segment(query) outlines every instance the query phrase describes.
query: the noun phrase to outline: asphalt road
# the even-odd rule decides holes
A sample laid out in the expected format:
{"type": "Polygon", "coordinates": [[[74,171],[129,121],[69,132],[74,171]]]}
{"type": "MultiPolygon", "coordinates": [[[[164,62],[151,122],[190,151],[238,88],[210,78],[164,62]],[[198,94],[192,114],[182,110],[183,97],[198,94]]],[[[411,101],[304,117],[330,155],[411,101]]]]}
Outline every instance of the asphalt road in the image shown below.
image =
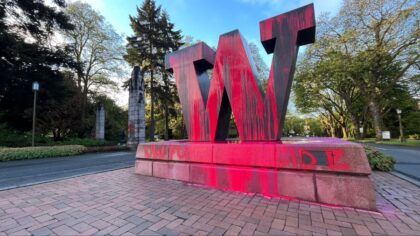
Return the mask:
{"type": "Polygon", "coordinates": [[[396,161],[396,163],[394,171],[398,172],[402,174],[417,180],[420,181],[420,148],[410,147],[397,146],[393,145],[373,144],[369,143],[368,145],[375,147],[384,154],[392,156],[396,161]]]}
{"type": "Polygon", "coordinates": [[[25,160],[4,162],[0,162],[0,190],[1,190],[47,182],[93,173],[95,173],[117,169],[130,167],[134,165],[135,157],[135,152],[110,152],[106,153],[87,154],[76,156],[51,158],[31,160],[25,160]]]}
{"type": "MultiPolygon", "coordinates": [[[[48,182],[87,174],[95,173],[117,169],[130,167],[134,165],[135,157],[135,152],[113,152],[109,153],[103,153],[87,154],[69,157],[62,157],[32,160],[24,160],[18,161],[0,162],[0,190],[48,182]]],[[[395,171],[412,178],[420,182],[420,148],[396,146],[392,145],[370,144],[369,145],[375,147],[383,153],[394,157],[396,161],[395,171]]]]}

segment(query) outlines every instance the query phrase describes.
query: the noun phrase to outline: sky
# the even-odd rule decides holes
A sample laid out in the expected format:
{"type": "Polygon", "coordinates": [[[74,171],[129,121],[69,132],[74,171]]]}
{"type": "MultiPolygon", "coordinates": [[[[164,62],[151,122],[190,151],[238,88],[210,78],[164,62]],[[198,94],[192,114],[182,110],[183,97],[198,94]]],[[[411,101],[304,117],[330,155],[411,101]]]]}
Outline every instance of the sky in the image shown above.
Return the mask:
{"type": "MultiPolygon", "coordinates": [[[[270,67],[271,61],[271,56],[266,54],[261,45],[259,38],[259,22],[266,19],[308,4],[314,2],[316,17],[322,12],[328,12],[334,15],[338,12],[342,0],[235,0],[156,0],[157,4],[162,6],[162,8],[168,12],[171,22],[175,23],[175,28],[182,31],[182,35],[190,35],[196,40],[202,40],[210,46],[217,46],[219,35],[233,30],[237,28],[248,42],[253,42],[260,47],[260,51],[266,64],[270,67]]],[[[136,7],[142,5],[142,0],[81,0],[92,5],[95,10],[99,11],[114,28],[118,33],[122,34],[124,38],[133,34],[130,27],[129,16],[136,16],[136,7]]],[[[118,103],[124,105],[127,103],[125,97],[120,96],[118,103]]]]}

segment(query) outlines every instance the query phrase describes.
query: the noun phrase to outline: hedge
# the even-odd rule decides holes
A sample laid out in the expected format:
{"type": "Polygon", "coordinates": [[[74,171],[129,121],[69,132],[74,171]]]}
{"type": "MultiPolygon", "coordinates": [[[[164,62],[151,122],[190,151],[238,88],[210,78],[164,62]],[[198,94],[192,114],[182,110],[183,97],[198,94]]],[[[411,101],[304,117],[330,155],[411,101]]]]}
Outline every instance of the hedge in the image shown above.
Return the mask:
{"type": "Polygon", "coordinates": [[[113,145],[115,146],[111,146],[93,147],[87,147],[84,153],[90,153],[107,152],[122,151],[126,151],[130,150],[128,146],[123,146],[113,145]]]}
{"type": "Polygon", "coordinates": [[[62,141],[55,141],[57,142],[51,141],[46,144],[49,145],[82,145],[86,147],[97,147],[114,145],[116,142],[109,141],[105,140],[94,139],[90,138],[69,138],[69,139],[62,141]]]}
{"type": "Polygon", "coordinates": [[[81,154],[86,150],[86,147],[79,145],[66,145],[64,146],[49,146],[35,147],[13,148],[0,148],[0,161],[20,160],[29,159],[34,159],[52,157],[69,156],[81,154]]]}
{"type": "Polygon", "coordinates": [[[394,169],[394,165],[396,162],[392,157],[384,154],[372,147],[364,145],[365,149],[365,150],[368,160],[370,166],[372,170],[386,171],[387,172],[391,171],[394,169]]]}

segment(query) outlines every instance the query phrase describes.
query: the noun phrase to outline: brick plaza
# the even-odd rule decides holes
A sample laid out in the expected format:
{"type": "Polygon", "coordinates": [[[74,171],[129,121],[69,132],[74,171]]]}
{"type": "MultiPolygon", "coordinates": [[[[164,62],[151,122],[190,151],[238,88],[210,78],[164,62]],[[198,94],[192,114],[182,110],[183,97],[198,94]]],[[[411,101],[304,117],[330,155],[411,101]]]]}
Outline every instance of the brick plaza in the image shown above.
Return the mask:
{"type": "Polygon", "coordinates": [[[3,191],[0,191],[0,235],[107,235],[229,235],[297,235],[420,235],[420,188],[391,174],[379,172],[374,172],[371,177],[375,184],[377,198],[378,212],[320,205],[307,202],[277,198],[266,198],[262,196],[216,190],[169,180],[135,175],[133,168],[124,169],[79,177],[43,184],[3,191]]]}

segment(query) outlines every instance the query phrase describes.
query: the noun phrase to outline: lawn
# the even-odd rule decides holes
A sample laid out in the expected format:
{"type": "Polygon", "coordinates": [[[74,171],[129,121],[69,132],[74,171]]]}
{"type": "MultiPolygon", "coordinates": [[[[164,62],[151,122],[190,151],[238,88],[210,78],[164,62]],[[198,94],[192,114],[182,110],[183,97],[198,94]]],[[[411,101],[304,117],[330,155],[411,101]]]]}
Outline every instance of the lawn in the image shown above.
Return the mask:
{"type": "Polygon", "coordinates": [[[388,141],[376,141],[375,138],[365,138],[367,139],[359,140],[354,140],[361,143],[373,143],[389,145],[395,145],[413,147],[420,147],[420,140],[408,139],[407,138],[406,142],[400,142],[400,140],[398,139],[392,139],[388,141]]]}

